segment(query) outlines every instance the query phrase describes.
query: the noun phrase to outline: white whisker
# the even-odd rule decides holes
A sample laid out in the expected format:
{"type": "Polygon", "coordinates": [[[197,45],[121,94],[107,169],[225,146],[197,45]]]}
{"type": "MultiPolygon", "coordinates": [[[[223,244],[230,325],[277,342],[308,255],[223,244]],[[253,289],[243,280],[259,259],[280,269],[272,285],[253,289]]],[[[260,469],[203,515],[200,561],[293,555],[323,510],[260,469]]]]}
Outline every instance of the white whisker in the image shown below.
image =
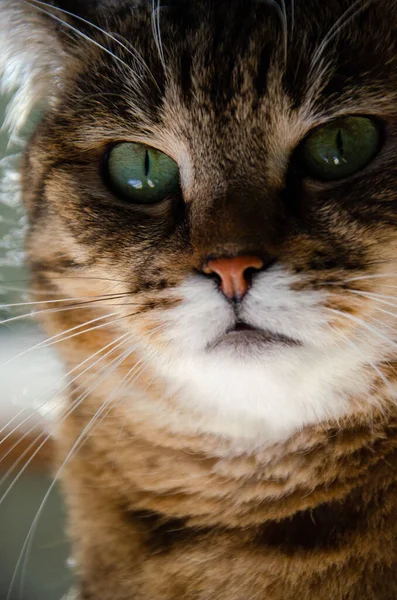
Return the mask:
{"type": "MultiPolygon", "coordinates": [[[[36,514],[21,550],[20,555],[16,564],[9,588],[7,600],[10,600],[12,591],[14,587],[16,577],[24,557],[26,562],[28,557],[32,539],[38,522],[46,502],[58,479],[62,471],[74,453],[82,443],[87,434],[101,415],[106,409],[111,401],[110,397],[99,409],[84,428],[69,452],[58,470],[45,495],[36,514]]],[[[42,445],[48,440],[48,436],[32,456],[12,483],[6,492],[7,496],[12,485],[12,488],[36,453],[41,450],[42,445]]],[[[130,349],[127,354],[123,355],[118,364],[111,369],[110,373],[130,355],[135,349],[130,349]]],[[[164,326],[160,326],[150,333],[153,334],[164,326]]],[[[87,392],[83,399],[78,400],[80,404],[90,392],[87,392]]],[[[0,506],[6,496],[5,495],[0,500],[0,506]]],[[[109,374],[107,372],[101,379],[101,380],[109,374]]],[[[68,414],[61,420],[64,421],[68,414]]],[[[22,571],[25,571],[24,564],[22,571]]],[[[96,386],[99,383],[97,380],[96,386]]]]}
{"type": "MultiPolygon", "coordinates": [[[[134,364],[114,390],[112,390],[108,398],[113,397],[118,391],[124,387],[131,385],[131,381],[136,381],[138,378],[144,371],[147,366],[144,361],[144,359],[140,359],[137,363],[134,364]],[[136,369],[143,364],[140,369],[136,369]]],[[[156,333],[161,330],[166,326],[160,325],[152,330],[147,338],[150,339],[156,333]]],[[[106,411],[98,424],[106,417],[109,411],[106,411]]],[[[151,355],[153,356],[154,352],[152,349],[151,355]]],[[[92,431],[95,429],[93,427],[92,431]]]]}
{"type": "MultiPolygon", "coordinates": [[[[141,338],[132,348],[128,348],[122,355],[117,357],[111,361],[110,366],[106,365],[101,368],[99,372],[95,372],[87,381],[97,377],[102,372],[107,369],[106,373],[87,390],[85,389],[82,395],[77,398],[72,404],[72,408],[67,407],[63,413],[59,418],[61,423],[72,413],[95,388],[102,381],[126,359],[134,352],[139,345],[141,338]]],[[[37,443],[41,437],[52,429],[52,424],[41,432],[3,477],[0,481],[0,487],[18,465],[37,443]]],[[[46,442],[53,436],[49,433],[33,454],[6,492],[0,500],[0,505],[5,497],[14,486],[16,482],[34,458],[40,451],[46,442]]],[[[115,350],[117,348],[113,348],[93,364],[88,367],[73,380],[67,384],[69,385],[115,350]]],[[[69,397],[86,384],[81,384],[71,392],[67,398],[62,400],[63,404],[67,401],[69,397]]],[[[147,339],[149,339],[158,331],[165,327],[161,325],[152,330],[147,339]]],[[[21,438],[26,437],[35,426],[21,438]]],[[[125,343],[124,339],[117,347],[125,343]]],[[[135,337],[132,333],[130,337],[135,337]]],[[[81,365],[78,365],[74,370],[81,365]]]]}
{"type": "Polygon", "coordinates": [[[380,279],[385,278],[396,277],[397,273],[395,272],[391,272],[387,273],[384,273],[372,274],[357,276],[345,279],[344,281],[339,283],[347,283],[364,280],[380,279]]]}
{"type": "Polygon", "coordinates": [[[162,42],[161,36],[160,21],[160,4],[161,0],[152,0],[152,27],[153,35],[160,59],[165,72],[166,67],[162,42]],[[155,1],[157,1],[157,6],[155,6],[155,1]]]}
{"type": "Polygon", "coordinates": [[[86,24],[104,35],[113,41],[121,47],[136,60],[139,64],[149,75],[159,90],[159,85],[151,71],[141,55],[134,47],[133,45],[118,34],[114,34],[107,31],[88,20],[67,10],[49,4],[40,0],[30,0],[30,2],[48,7],[54,10],[70,16],[79,21],[86,24]],[[122,38],[125,43],[121,42],[119,38],[122,38]]]}
{"type": "Polygon", "coordinates": [[[312,58],[310,70],[311,74],[319,67],[326,48],[335,37],[338,36],[342,29],[345,27],[371,4],[374,0],[368,0],[363,3],[363,0],[357,0],[350,6],[346,10],[330,29],[314,53],[312,58]]]}
{"type": "Polygon", "coordinates": [[[364,357],[365,362],[369,364],[377,374],[381,378],[389,392],[391,397],[396,396],[397,390],[392,387],[390,382],[382,372],[368,356],[364,352],[359,346],[350,339],[344,337],[344,341],[350,345],[364,357]]]}
{"type": "MultiPolygon", "coordinates": [[[[29,447],[14,464],[0,481],[0,487],[9,476],[15,468],[27,454],[37,443],[37,442],[44,434],[46,436],[19,472],[0,499],[0,506],[33,460],[52,436],[53,424],[44,429],[38,437],[33,441],[29,447]]],[[[135,350],[136,346],[125,351],[122,355],[117,357],[111,361],[111,366],[106,365],[103,370],[106,370],[105,374],[94,382],[96,383],[89,390],[84,392],[77,400],[72,403],[72,407],[68,407],[64,412],[61,418],[57,422],[58,425],[62,424],[69,415],[82,403],[95,387],[100,383],[115,369],[135,350]]]]}
{"type": "MultiPolygon", "coordinates": [[[[131,81],[135,81],[136,74],[134,70],[123,60],[115,54],[110,50],[98,42],[78,29],[52,13],[37,5],[28,0],[23,0],[28,4],[37,10],[45,14],[54,20],[58,22],[68,29],[73,32],[78,36],[92,44],[100,49],[109,55],[117,62],[123,66],[129,72],[133,75],[134,79],[131,81]]],[[[138,91],[142,91],[140,90],[135,86],[138,91]]],[[[37,2],[39,0],[33,0],[37,2]]]]}
{"type": "MultiPolygon", "coordinates": [[[[96,300],[90,301],[76,305],[72,306],[68,306],[60,308],[51,308],[34,311],[20,315],[17,315],[0,321],[0,326],[8,324],[12,322],[19,321],[28,318],[35,318],[40,315],[47,314],[62,313],[84,309],[89,308],[98,304],[101,306],[106,302],[105,307],[114,306],[126,306],[126,303],[116,303],[110,302],[106,299],[101,301],[96,300]]],[[[2,308],[0,305],[0,309],[2,308]]]]}
{"type": "Polygon", "coordinates": [[[95,419],[96,415],[101,413],[103,407],[101,407],[84,429],[72,447],[58,470],[45,495],[34,518],[30,527],[16,564],[9,588],[6,600],[11,600],[11,596],[19,569],[24,557],[29,555],[30,544],[45,505],[55,485],[60,474],[73,454],[78,448],[81,441],[92,422],[95,419]]]}
{"type": "Polygon", "coordinates": [[[336,309],[332,309],[328,307],[325,307],[327,311],[336,314],[345,318],[359,325],[381,339],[389,343],[393,348],[397,348],[397,343],[390,339],[385,335],[361,319],[352,315],[348,314],[336,309]]]}
{"type": "MultiPolygon", "coordinates": [[[[2,434],[6,429],[8,432],[10,425],[16,420],[25,412],[29,409],[25,407],[24,407],[9,420],[4,426],[0,428],[0,434],[2,434]]],[[[3,438],[1,438],[0,441],[0,445],[2,444],[3,438]]],[[[18,425],[16,429],[18,429],[19,425],[18,425]]]]}
{"type": "MultiPolygon", "coordinates": [[[[48,440],[52,438],[52,434],[53,424],[49,424],[46,428],[42,429],[39,433],[22,454],[18,458],[8,470],[0,481],[0,488],[15,469],[24,459],[44,435],[43,442],[33,454],[31,458],[22,469],[22,473],[30,462],[41,449],[48,440]]],[[[58,417],[58,422],[62,423],[65,417],[66,419],[80,403],[80,399],[85,399],[87,395],[83,394],[73,401],[71,406],[67,406],[58,417]]],[[[37,426],[37,423],[24,434],[2,458],[3,461],[18,445],[22,441],[28,437],[37,426]]],[[[109,364],[107,364],[92,375],[88,380],[89,381],[104,371],[109,369],[109,364]]],[[[59,403],[66,403],[70,396],[82,387],[82,384],[75,389],[64,399],[59,403]]],[[[120,357],[120,354],[117,357],[111,360],[110,365],[112,365],[116,363],[120,357]]],[[[16,482],[15,479],[12,483],[12,488],[16,482]]],[[[6,494],[8,495],[10,488],[8,488],[6,494]]],[[[93,390],[96,386],[95,384],[92,388],[93,390]]],[[[90,368],[96,365],[90,365],[90,368]]],[[[95,364],[100,361],[99,359],[95,364]]],[[[0,500],[0,506],[2,501],[0,500]]],[[[19,479],[20,473],[17,480],[19,479]]]]}
{"type": "MultiPolygon", "coordinates": [[[[78,297],[71,297],[54,300],[31,301],[14,303],[6,304],[0,304],[0,310],[2,310],[24,306],[28,306],[32,305],[34,306],[42,304],[51,304],[71,302],[75,302],[79,301],[88,303],[95,302],[99,302],[103,300],[112,299],[118,299],[131,294],[127,291],[126,293],[112,294],[94,296],[78,297]]],[[[0,325],[4,322],[0,321],[0,325]]],[[[18,291],[24,291],[22,290],[15,290],[18,291]]],[[[41,291],[36,293],[42,293],[41,291]]]]}
{"type": "Polygon", "coordinates": [[[110,322],[104,323],[64,337],[60,337],[66,334],[77,330],[90,324],[109,318],[118,314],[117,312],[114,312],[91,320],[73,327],[67,330],[54,335],[47,339],[37,343],[29,348],[13,356],[1,364],[0,368],[5,366],[32,351],[41,348],[46,348],[75,337],[103,327],[109,326],[123,318],[128,316],[122,316],[110,322]]]}
{"type": "Polygon", "coordinates": [[[359,290],[345,290],[346,292],[351,293],[355,295],[361,296],[365,298],[370,299],[375,301],[392,307],[397,305],[397,297],[392,295],[381,295],[369,292],[363,292],[359,290]],[[389,300],[394,300],[394,302],[390,302],[389,300]]]}
{"type": "MultiPolygon", "coordinates": [[[[124,338],[133,337],[133,334],[127,332],[89,356],[65,374],[54,383],[45,389],[40,396],[33,400],[33,405],[46,393],[63,380],[66,379],[78,369],[80,369],[83,365],[97,356],[106,350],[111,347],[106,353],[71,380],[66,383],[61,389],[57,390],[57,395],[61,394],[66,389],[73,383],[88,371],[115,351],[126,342],[124,338]]],[[[0,440],[0,445],[4,442],[29,420],[34,413],[32,413],[16,426],[13,430],[9,431],[5,437],[0,440]]],[[[56,409],[58,406],[66,401],[68,397],[62,399],[51,408],[51,411],[56,409]]],[[[49,401],[46,401],[36,408],[36,411],[41,409],[49,401]]],[[[10,421],[0,432],[0,433],[6,429],[9,430],[10,421]]],[[[36,424],[25,434],[27,435],[37,426],[36,424]]],[[[19,414],[28,409],[24,408],[19,414]]],[[[11,420],[14,421],[15,417],[11,420]]],[[[6,454],[2,457],[5,458],[6,454]]],[[[24,436],[20,439],[24,439],[24,436]]]]}

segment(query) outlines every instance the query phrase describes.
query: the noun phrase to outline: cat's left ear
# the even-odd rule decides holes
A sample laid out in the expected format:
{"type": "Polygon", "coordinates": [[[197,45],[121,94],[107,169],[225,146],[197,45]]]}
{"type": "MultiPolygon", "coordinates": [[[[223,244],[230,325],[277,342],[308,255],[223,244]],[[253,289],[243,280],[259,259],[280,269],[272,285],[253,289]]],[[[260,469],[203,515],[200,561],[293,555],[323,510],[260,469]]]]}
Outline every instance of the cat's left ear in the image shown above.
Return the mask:
{"type": "Polygon", "coordinates": [[[43,3],[27,2],[23,0],[0,0],[0,92],[14,94],[8,110],[5,124],[11,132],[18,131],[23,125],[35,105],[44,99],[51,103],[56,96],[57,80],[65,62],[65,52],[58,34],[56,21],[49,19],[45,12],[47,4],[43,3]]]}
{"type": "Polygon", "coordinates": [[[71,50],[71,40],[70,31],[75,27],[82,31],[86,25],[85,20],[95,22],[97,17],[121,7],[124,3],[131,4],[130,0],[0,0],[0,91],[15,94],[7,112],[6,127],[13,132],[20,130],[35,105],[43,101],[54,104],[59,96],[63,70],[71,50]],[[70,24],[70,29],[64,26],[70,24]]]}

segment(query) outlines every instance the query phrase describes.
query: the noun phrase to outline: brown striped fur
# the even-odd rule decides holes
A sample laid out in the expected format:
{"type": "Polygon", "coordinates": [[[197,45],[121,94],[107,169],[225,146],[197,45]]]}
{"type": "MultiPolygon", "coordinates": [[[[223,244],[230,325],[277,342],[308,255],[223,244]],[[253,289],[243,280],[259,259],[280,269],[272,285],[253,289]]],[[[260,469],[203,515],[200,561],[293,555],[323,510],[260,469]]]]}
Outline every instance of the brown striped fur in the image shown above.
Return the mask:
{"type": "Polygon", "coordinates": [[[15,29],[7,38],[8,58],[30,63],[29,51],[48,67],[32,74],[28,84],[33,100],[48,99],[48,107],[24,155],[23,196],[30,224],[27,248],[35,298],[50,310],[49,300],[66,299],[65,310],[37,315],[49,335],[75,333],[57,346],[65,364],[74,373],[67,405],[75,408],[56,429],[58,473],[69,509],[69,528],[81,574],[81,600],[395,600],[397,596],[397,411],[392,387],[397,383],[395,310],[397,222],[396,212],[397,78],[395,1],[301,0],[287,6],[287,24],[283,25],[283,3],[249,0],[170,0],[160,12],[161,42],[153,36],[152,3],[138,0],[60,1],[49,3],[81,16],[85,21],[47,6],[51,15],[41,13],[35,0],[1,0],[0,9],[15,29]],[[338,311],[326,323],[334,339],[353,339],[359,321],[383,324],[379,357],[352,371],[344,412],[302,423],[282,439],[262,443],[214,430],[219,416],[197,408],[167,384],[167,377],[156,363],[170,351],[174,330],[158,330],[172,312],[183,309],[182,283],[200,271],[207,256],[228,256],[255,253],[268,264],[282,265],[294,278],[290,289],[297,294],[328,292],[321,309],[338,311]],[[382,123],[382,148],[375,160],[358,174],[334,184],[301,179],[294,162],[296,150],[307,133],[336,115],[370,115],[382,123]],[[125,204],[108,189],[100,170],[110,144],[128,140],[154,145],[181,164],[183,195],[149,208],[125,204]],[[138,346],[111,370],[112,362],[126,347],[96,363],[92,360],[122,335],[130,332],[144,343],[146,354],[138,346]],[[70,25],[109,50],[115,58],[70,29],[70,25]],[[320,60],[313,64],[314,53],[326,40],[320,60]],[[107,31],[108,36],[87,24],[87,19],[107,31]],[[116,320],[98,318],[116,310],[116,320]],[[372,293],[387,298],[382,305],[372,293]],[[133,383],[120,388],[134,374],[133,383]]]}

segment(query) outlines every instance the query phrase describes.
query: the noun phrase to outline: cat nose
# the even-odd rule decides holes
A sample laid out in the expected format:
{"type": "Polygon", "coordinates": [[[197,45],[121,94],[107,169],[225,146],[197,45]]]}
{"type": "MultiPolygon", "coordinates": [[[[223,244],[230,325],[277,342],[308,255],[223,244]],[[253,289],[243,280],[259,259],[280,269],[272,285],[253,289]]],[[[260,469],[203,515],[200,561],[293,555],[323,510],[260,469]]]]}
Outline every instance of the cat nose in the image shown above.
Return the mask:
{"type": "Polygon", "coordinates": [[[241,301],[248,291],[253,271],[260,271],[264,266],[263,260],[256,256],[239,256],[230,258],[225,257],[212,259],[207,261],[201,271],[208,275],[216,274],[220,280],[220,287],[224,295],[230,300],[241,301]]]}

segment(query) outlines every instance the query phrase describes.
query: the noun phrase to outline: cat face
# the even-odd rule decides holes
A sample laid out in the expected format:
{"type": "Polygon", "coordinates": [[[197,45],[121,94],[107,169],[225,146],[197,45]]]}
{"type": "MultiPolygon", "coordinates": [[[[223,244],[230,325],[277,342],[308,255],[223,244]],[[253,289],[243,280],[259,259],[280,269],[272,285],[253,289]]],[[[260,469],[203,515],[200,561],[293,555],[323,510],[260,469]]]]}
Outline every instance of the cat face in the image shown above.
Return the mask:
{"type": "MultiPolygon", "coordinates": [[[[397,123],[396,14],[389,1],[377,0],[370,2],[296,2],[294,13],[270,2],[172,2],[153,11],[150,2],[99,3],[63,2],[54,9],[37,0],[5,3],[5,28],[13,24],[13,40],[6,36],[6,83],[23,82],[25,95],[13,111],[17,118],[29,102],[45,96],[50,104],[29,146],[24,165],[24,198],[31,224],[28,247],[35,288],[63,298],[108,298],[90,305],[90,319],[112,312],[116,315],[108,330],[113,337],[131,333],[139,359],[147,363],[166,396],[172,397],[206,431],[259,442],[280,440],[306,425],[356,411],[392,393],[396,324],[394,291],[397,286],[395,250],[397,241],[395,208],[397,123]]],[[[52,329],[66,329],[61,312],[56,323],[48,316],[52,329]]]]}

